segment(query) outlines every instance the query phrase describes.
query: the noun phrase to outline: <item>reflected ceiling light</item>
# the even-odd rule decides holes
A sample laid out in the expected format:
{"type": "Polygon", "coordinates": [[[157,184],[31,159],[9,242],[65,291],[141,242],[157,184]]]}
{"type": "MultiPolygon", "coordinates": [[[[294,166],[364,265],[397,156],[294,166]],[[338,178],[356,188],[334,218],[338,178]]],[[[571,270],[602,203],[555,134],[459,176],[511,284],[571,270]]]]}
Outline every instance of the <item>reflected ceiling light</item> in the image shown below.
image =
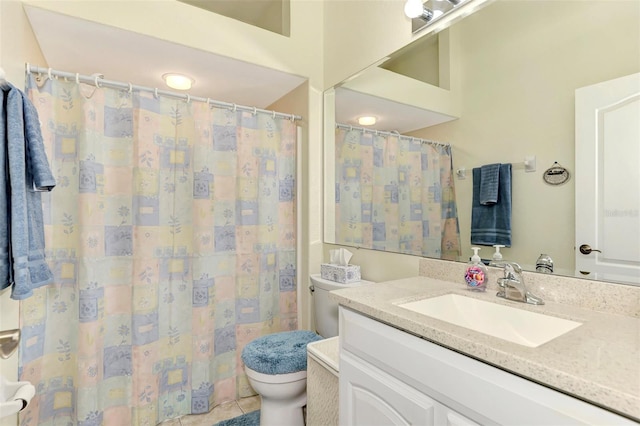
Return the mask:
{"type": "Polygon", "coordinates": [[[191,78],[185,75],[176,73],[167,73],[162,76],[167,86],[173,89],[180,90],[189,90],[192,86],[195,81],[191,78]]]}
{"type": "Polygon", "coordinates": [[[377,119],[375,118],[377,117],[369,116],[363,116],[358,118],[358,123],[361,125],[366,126],[370,126],[376,124],[377,119]]]}

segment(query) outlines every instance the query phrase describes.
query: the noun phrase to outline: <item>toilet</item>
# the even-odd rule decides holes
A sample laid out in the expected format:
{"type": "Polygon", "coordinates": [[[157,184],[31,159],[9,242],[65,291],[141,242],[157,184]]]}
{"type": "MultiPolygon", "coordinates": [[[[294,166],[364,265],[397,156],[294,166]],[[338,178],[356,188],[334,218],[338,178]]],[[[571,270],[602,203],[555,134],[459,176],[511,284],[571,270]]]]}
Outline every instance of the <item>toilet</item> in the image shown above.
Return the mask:
{"type": "Polygon", "coordinates": [[[316,332],[320,335],[325,338],[333,337],[338,335],[338,303],[329,298],[329,292],[335,290],[357,287],[359,286],[373,284],[373,282],[364,280],[344,284],[322,278],[320,274],[312,274],[310,277],[311,284],[310,289],[313,295],[313,303],[316,332]]]}
{"type": "Polygon", "coordinates": [[[305,426],[303,408],[306,404],[307,352],[306,345],[323,338],[317,334],[306,330],[297,330],[266,335],[255,339],[245,346],[241,356],[245,366],[245,370],[249,383],[261,397],[260,426],[274,426],[278,425],[299,426],[305,426]]]}
{"type": "Polygon", "coordinates": [[[343,284],[321,278],[320,274],[310,276],[317,333],[305,330],[291,331],[266,335],[255,339],[245,346],[241,356],[249,383],[261,397],[260,426],[305,426],[303,408],[307,403],[307,344],[338,335],[338,303],[329,299],[329,291],[354,287],[372,283],[364,280],[347,284],[343,284]]]}

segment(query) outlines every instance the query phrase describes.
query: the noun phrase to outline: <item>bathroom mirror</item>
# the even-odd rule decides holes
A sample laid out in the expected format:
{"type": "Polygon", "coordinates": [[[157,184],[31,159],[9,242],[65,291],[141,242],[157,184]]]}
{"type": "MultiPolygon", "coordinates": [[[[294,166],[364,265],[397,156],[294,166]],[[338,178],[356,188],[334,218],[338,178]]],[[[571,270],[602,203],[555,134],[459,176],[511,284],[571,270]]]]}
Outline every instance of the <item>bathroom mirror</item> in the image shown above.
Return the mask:
{"type": "MultiPolygon", "coordinates": [[[[512,247],[503,249],[504,258],[520,263],[525,270],[535,271],[536,260],[543,252],[554,260],[556,274],[614,281],[622,280],[583,274],[575,270],[575,203],[576,191],[575,167],[575,90],[640,72],[640,1],[496,0],[440,32],[421,38],[373,66],[344,81],[326,93],[327,111],[335,113],[327,116],[325,162],[325,243],[348,245],[336,238],[336,224],[332,201],[335,185],[335,154],[332,150],[335,122],[356,126],[359,115],[377,115],[378,123],[371,128],[452,144],[455,186],[462,251],[461,261],[467,261],[470,255],[470,229],[473,168],[492,163],[513,163],[512,247]],[[562,185],[548,185],[542,175],[556,162],[567,168],[572,177],[562,185]],[[535,159],[535,171],[526,171],[525,162],[535,159]]],[[[482,247],[481,257],[490,259],[494,248],[482,247]]],[[[639,236],[632,231],[626,244],[638,244],[639,236]]]]}

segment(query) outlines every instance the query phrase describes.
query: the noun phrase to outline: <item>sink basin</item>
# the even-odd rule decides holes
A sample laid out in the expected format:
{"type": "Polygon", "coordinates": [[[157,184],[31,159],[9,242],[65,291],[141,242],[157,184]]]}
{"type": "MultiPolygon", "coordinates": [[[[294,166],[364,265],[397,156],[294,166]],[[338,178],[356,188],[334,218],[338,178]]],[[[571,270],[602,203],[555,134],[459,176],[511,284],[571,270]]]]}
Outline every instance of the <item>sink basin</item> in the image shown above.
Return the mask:
{"type": "Polygon", "coordinates": [[[530,347],[537,347],[578,327],[583,323],[564,319],[476,299],[455,294],[447,294],[445,295],[397,305],[397,306],[443,321],[496,337],[518,344],[530,347]]]}

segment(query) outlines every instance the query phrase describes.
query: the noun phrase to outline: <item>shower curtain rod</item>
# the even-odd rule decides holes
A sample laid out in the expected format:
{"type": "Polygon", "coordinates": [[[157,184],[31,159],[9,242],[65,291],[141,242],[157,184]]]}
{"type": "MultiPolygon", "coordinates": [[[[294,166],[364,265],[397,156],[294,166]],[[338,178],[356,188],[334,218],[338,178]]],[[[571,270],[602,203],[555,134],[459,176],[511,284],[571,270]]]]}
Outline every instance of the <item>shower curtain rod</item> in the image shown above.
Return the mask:
{"type": "Polygon", "coordinates": [[[409,136],[402,135],[396,131],[383,131],[361,127],[343,124],[341,123],[336,123],[336,128],[341,128],[347,130],[355,130],[360,131],[364,133],[371,133],[376,135],[389,136],[396,136],[400,139],[408,139],[412,141],[419,141],[419,142],[433,145],[447,147],[451,147],[451,144],[432,141],[420,138],[409,136]]]}
{"type": "Polygon", "coordinates": [[[130,92],[134,90],[149,92],[153,93],[156,97],[160,95],[186,100],[188,102],[195,101],[204,102],[211,106],[216,106],[226,108],[233,110],[239,110],[251,112],[255,114],[256,112],[271,114],[274,118],[279,117],[289,119],[292,121],[303,119],[300,115],[289,114],[231,103],[213,100],[209,98],[198,97],[187,94],[172,92],[144,86],[136,85],[129,82],[122,82],[104,79],[102,74],[97,74],[91,76],[68,72],[30,65],[26,63],[26,73],[45,74],[50,80],[54,77],[61,77],[74,80],[78,83],[82,83],[91,84],[97,87],[109,86],[113,88],[124,89],[130,92]]]}

